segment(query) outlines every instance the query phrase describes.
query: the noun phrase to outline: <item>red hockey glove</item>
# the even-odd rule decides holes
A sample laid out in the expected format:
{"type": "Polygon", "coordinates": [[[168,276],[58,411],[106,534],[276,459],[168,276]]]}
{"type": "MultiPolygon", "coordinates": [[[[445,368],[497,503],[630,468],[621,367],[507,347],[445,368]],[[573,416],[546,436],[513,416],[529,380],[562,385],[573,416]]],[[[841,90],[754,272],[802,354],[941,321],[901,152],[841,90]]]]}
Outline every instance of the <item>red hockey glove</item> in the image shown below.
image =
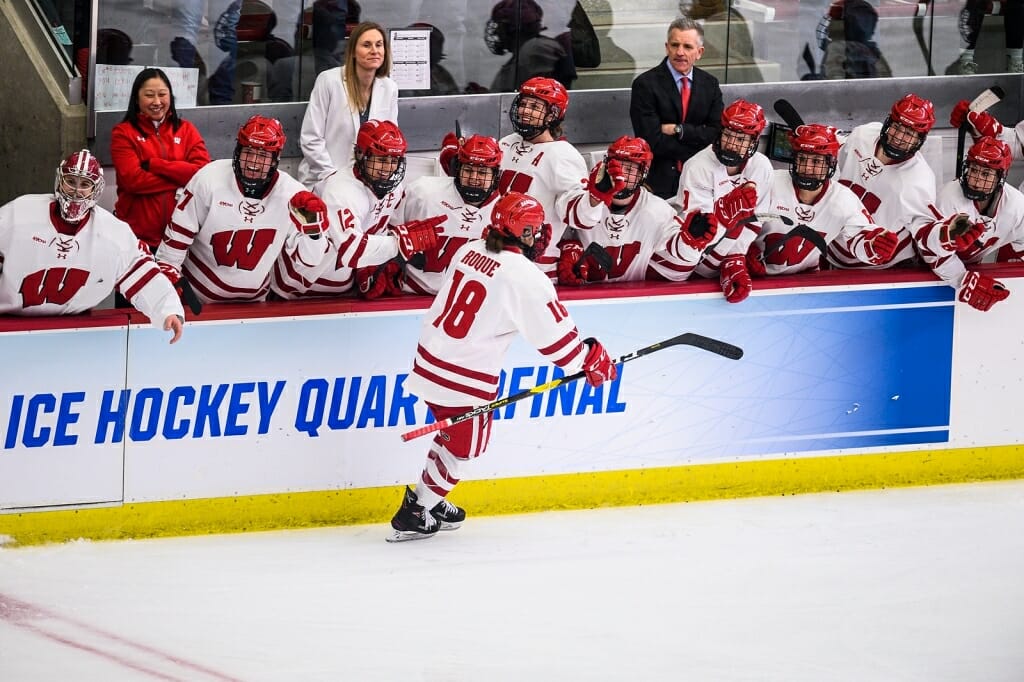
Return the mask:
{"type": "Polygon", "coordinates": [[[553,231],[550,223],[544,223],[541,227],[539,233],[535,233],[534,238],[534,243],[532,247],[535,258],[538,258],[546,252],[551,240],[553,231]]]}
{"type": "Polygon", "coordinates": [[[411,221],[405,224],[391,227],[393,233],[398,239],[399,252],[406,261],[410,260],[414,254],[436,248],[437,238],[443,229],[439,226],[447,220],[447,215],[438,215],[427,219],[411,221]]]}
{"type": "Polygon", "coordinates": [[[158,266],[161,273],[169,280],[171,284],[177,286],[181,277],[179,269],[169,263],[157,261],[158,266]]]}
{"type": "Polygon", "coordinates": [[[965,100],[960,100],[951,112],[950,125],[954,128],[958,128],[966,121],[971,127],[972,138],[986,136],[997,137],[1003,132],[1003,125],[990,114],[986,112],[973,112],[969,110],[969,102],[965,100]]]}
{"type": "Polygon", "coordinates": [[[958,252],[970,249],[986,230],[985,224],[981,222],[972,223],[969,217],[965,214],[957,214],[942,221],[939,226],[939,237],[942,248],[950,252],[958,252]]]}
{"type": "Polygon", "coordinates": [[[987,311],[996,303],[1006,299],[1010,294],[1009,290],[1000,282],[989,276],[971,270],[965,277],[961,285],[958,297],[960,301],[967,303],[978,310],[987,311]]]}
{"type": "Polygon", "coordinates": [[[720,224],[730,231],[741,221],[753,216],[753,210],[757,202],[756,184],[747,182],[721,197],[715,202],[714,211],[715,216],[720,224]]]}
{"type": "Polygon", "coordinates": [[[404,273],[400,265],[393,260],[380,265],[361,268],[356,269],[355,274],[356,286],[360,297],[366,299],[375,299],[383,295],[402,296],[402,282],[404,278],[404,273]]]}
{"type": "Polygon", "coordinates": [[[752,280],[744,256],[738,254],[727,257],[723,260],[720,267],[720,281],[725,298],[729,303],[739,303],[748,297],[752,290],[752,280]]]}
{"type": "Polygon", "coordinates": [[[763,277],[767,276],[766,268],[762,251],[756,244],[751,244],[745,259],[748,273],[753,277],[763,277]]]}
{"type": "Polygon", "coordinates": [[[586,374],[586,382],[594,388],[601,386],[605,381],[614,381],[617,377],[617,367],[607,353],[603,346],[595,338],[591,337],[583,340],[589,347],[584,363],[583,370],[586,374]]]}
{"type": "Polygon", "coordinates": [[[328,229],[329,223],[327,206],[320,197],[310,191],[299,191],[291,199],[289,203],[290,215],[291,220],[296,229],[307,235],[318,236],[328,229]]]}
{"type": "Polygon", "coordinates": [[[624,188],[626,183],[624,172],[621,162],[616,159],[610,159],[594,166],[590,173],[587,183],[588,190],[592,198],[610,208],[613,196],[624,188]]]}
{"type": "Polygon", "coordinates": [[[579,286],[587,283],[589,271],[589,266],[584,258],[584,248],[579,240],[565,240],[559,244],[560,254],[557,269],[558,285],[573,286],[579,286]]]}
{"type": "Polygon", "coordinates": [[[455,159],[458,153],[461,144],[459,139],[454,132],[448,132],[443,139],[439,157],[440,164],[445,173],[449,176],[453,175],[452,163],[455,159]]]}
{"type": "Polygon", "coordinates": [[[681,225],[679,232],[680,237],[686,245],[698,251],[703,251],[714,238],[717,233],[718,222],[714,214],[706,213],[694,210],[679,218],[681,225]]]}
{"type": "Polygon", "coordinates": [[[864,242],[867,256],[870,263],[878,265],[889,262],[895,255],[899,243],[899,239],[896,233],[878,227],[866,233],[864,242]]]}

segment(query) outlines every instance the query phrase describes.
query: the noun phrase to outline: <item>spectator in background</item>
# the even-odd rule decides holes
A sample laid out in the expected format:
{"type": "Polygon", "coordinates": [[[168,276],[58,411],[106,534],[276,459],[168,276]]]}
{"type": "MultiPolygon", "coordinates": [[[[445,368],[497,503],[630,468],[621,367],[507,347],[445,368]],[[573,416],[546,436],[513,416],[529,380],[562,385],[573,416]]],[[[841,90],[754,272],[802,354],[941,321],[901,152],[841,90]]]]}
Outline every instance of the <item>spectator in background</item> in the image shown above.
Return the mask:
{"type": "Polygon", "coordinates": [[[493,8],[485,30],[485,42],[492,53],[496,55],[511,53],[511,58],[500,68],[491,85],[491,92],[507,92],[517,90],[520,85],[531,78],[541,76],[555,79],[568,89],[575,75],[571,57],[558,41],[540,34],[547,28],[542,25],[543,9],[533,0],[501,0],[493,8]]]}
{"type": "Polygon", "coordinates": [[[198,35],[204,20],[204,7],[208,8],[210,17],[215,17],[212,21],[214,44],[219,51],[226,53],[207,82],[210,104],[232,104],[235,92],[234,81],[238,48],[237,29],[241,14],[242,0],[233,0],[227,4],[224,0],[213,0],[207,4],[201,0],[178,0],[172,10],[172,20],[176,34],[170,45],[172,59],[182,68],[199,68],[201,81],[207,66],[198,51],[198,35]]]}
{"type": "MultiPolygon", "coordinates": [[[[959,23],[961,35],[964,45],[957,63],[952,66],[953,73],[964,75],[976,74],[978,69],[975,59],[975,50],[985,14],[993,11],[993,2],[989,0],[967,0],[960,14],[959,23]]],[[[1024,0],[1006,0],[1002,3],[1006,58],[1006,71],[1012,73],[1024,73],[1024,0]]]]}
{"type": "Polygon", "coordinates": [[[390,78],[391,58],[386,29],[374,22],[363,22],[353,30],[346,47],[344,66],[325,70],[317,76],[303,119],[299,142],[303,157],[298,170],[298,179],[307,187],[319,194],[327,178],[342,169],[349,170],[353,164],[353,149],[359,127],[370,119],[398,122],[398,84],[390,78]]]}
{"type": "Polygon", "coordinates": [[[196,172],[211,161],[204,140],[194,125],[178,116],[171,83],[163,70],[150,67],[140,72],[133,83],[128,108],[122,121],[113,128],[111,134],[111,154],[116,174],[117,192],[115,214],[130,225],[134,233],[153,251],[158,247],[176,204],[176,192],[187,184],[196,172]]]}
{"type": "Polygon", "coordinates": [[[819,46],[825,53],[822,63],[822,72],[826,79],[842,79],[888,77],[892,76],[891,68],[874,39],[878,18],[877,10],[865,0],[835,0],[819,23],[817,31],[819,46]]]}
{"type": "Polygon", "coordinates": [[[634,133],[648,142],[655,157],[648,176],[648,185],[653,193],[667,200],[676,194],[683,163],[718,138],[721,131],[720,119],[724,108],[722,93],[717,79],[694,65],[704,54],[703,28],[691,18],[678,18],[670,24],[665,45],[666,57],[659,65],[643,73],[633,81],[630,105],[630,116],[634,133]]]}
{"type": "Polygon", "coordinates": [[[349,19],[350,5],[349,0],[316,0],[312,6],[312,42],[316,74],[328,69],[342,66],[343,50],[346,33],[346,25],[349,19]]]}

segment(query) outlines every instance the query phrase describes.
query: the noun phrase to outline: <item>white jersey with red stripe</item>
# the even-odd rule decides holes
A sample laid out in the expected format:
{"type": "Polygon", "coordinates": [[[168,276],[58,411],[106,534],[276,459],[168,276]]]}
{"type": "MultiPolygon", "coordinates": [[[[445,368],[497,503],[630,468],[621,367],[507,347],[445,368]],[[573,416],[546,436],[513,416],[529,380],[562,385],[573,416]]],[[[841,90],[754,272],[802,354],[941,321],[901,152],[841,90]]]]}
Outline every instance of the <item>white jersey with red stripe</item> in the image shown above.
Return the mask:
{"type": "Polygon", "coordinates": [[[939,191],[934,211],[936,218],[946,218],[959,213],[966,214],[973,224],[980,222],[985,225],[985,232],[967,249],[960,252],[949,251],[941,245],[940,232],[941,221],[937,219],[917,232],[918,248],[924,261],[944,281],[958,289],[966,273],[965,264],[976,264],[995,260],[1020,262],[1024,257],[1024,195],[1014,187],[1004,185],[1000,196],[986,215],[980,214],[976,202],[965,197],[959,181],[953,180],[944,185],[939,191]]]}
{"type": "Polygon", "coordinates": [[[501,167],[500,190],[502,194],[512,191],[528,194],[540,202],[545,212],[545,219],[552,227],[552,238],[544,254],[537,255],[536,266],[552,277],[556,276],[559,249],[557,245],[566,227],[565,215],[560,215],[556,203],[562,193],[579,189],[588,175],[587,165],[581,154],[567,141],[557,140],[535,144],[526,141],[516,132],[501,139],[499,143],[503,152],[501,167]]]}
{"type": "Polygon", "coordinates": [[[826,243],[837,241],[859,258],[868,259],[864,241],[868,232],[877,228],[857,198],[849,188],[832,181],[826,182],[824,190],[812,204],[801,204],[788,169],[774,170],[773,182],[770,187],[769,206],[770,214],[765,216],[760,234],[754,242],[754,249],[763,256],[767,275],[782,275],[818,270],[822,253],[809,240],[796,236],[785,237],[796,228],[806,226],[818,233],[826,243]]]}
{"type": "Polygon", "coordinates": [[[185,317],[179,297],[167,278],[161,274],[149,250],[133,233],[130,226],[96,205],[79,224],[75,234],[69,234],[59,220],[54,195],[37,194],[21,196],[0,207],[0,313],[34,316],[76,314],[95,308],[116,289],[138,309],[148,316],[155,327],[162,328],[167,315],[185,317]]]}
{"type": "Polygon", "coordinates": [[[835,179],[849,187],[860,200],[876,224],[897,233],[899,241],[895,257],[886,264],[872,264],[863,262],[839,244],[830,244],[829,261],[838,268],[854,268],[885,269],[903,261],[916,259],[913,234],[932,219],[929,207],[935,202],[936,180],[934,172],[920,153],[916,153],[904,162],[885,165],[875,156],[882,126],[878,121],[856,127],[841,147],[835,179]]]}
{"type": "Polygon", "coordinates": [[[404,290],[411,293],[433,295],[437,293],[443,280],[443,272],[448,266],[455,252],[470,240],[481,238],[484,230],[489,224],[494,203],[500,195],[496,191],[479,207],[466,203],[456,188],[454,179],[447,176],[423,176],[406,187],[406,196],[391,219],[393,224],[429,219],[439,215],[446,216],[446,221],[442,223],[436,249],[424,252],[424,264],[421,269],[410,263],[406,264],[405,271],[404,290]]]}
{"type": "MultiPolygon", "coordinates": [[[[602,246],[611,258],[612,266],[605,279],[610,282],[646,280],[649,270],[659,277],[671,281],[687,280],[703,253],[685,244],[679,236],[683,223],[669,202],[640,187],[622,212],[613,212],[602,203],[592,207],[587,190],[581,189],[566,195],[559,203],[564,203],[571,230],[568,236],[579,240],[586,249],[592,242],[602,246]]],[[[596,273],[590,272],[592,282],[596,273]]]]}
{"type": "Polygon", "coordinates": [[[275,181],[264,197],[257,199],[244,196],[235,177],[231,160],[225,159],[212,162],[198,171],[185,188],[183,197],[174,211],[163,241],[157,251],[157,260],[178,267],[189,280],[199,299],[205,302],[252,302],[265,300],[270,288],[270,275],[279,256],[317,265],[326,256],[327,240],[308,236],[296,229],[291,220],[289,205],[291,198],[305,188],[288,174],[278,170],[275,181]]]}
{"type": "Polygon", "coordinates": [[[275,277],[275,291],[284,298],[331,295],[343,293],[353,288],[355,268],[379,265],[392,259],[399,254],[397,238],[387,231],[393,216],[403,203],[404,184],[379,199],[368,186],[354,176],[351,169],[341,169],[324,182],[323,199],[328,207],[331,223],[328,232],[328,255],[317,268],[303,268],[297,265],[290,271],[288,285],[278,290],[276,283],[282,279],[275,277]]]}
{"type": "MultiPolygon", "coordinates": [[[[754,213],[767,213],[768,188],[772,182],[773,168],[769,159],[762,153],[756,151],[739,170],[736,175],[730,175],[727,167],[719,161],[712,147],[707,146],[684,163],[677,194],[670,202],[681,214],[694,209],[713,214],[716,201],[734,189],[748,182],[754,183],[758,197],[754,213]]],[[[717,277],[722,260],[729,255],[745,255],[760,230],[760,224],[756,222],[738,223],[731,231],[726,232],[706,249],[694,272],[703,277],[717,277]]]]}
{"type": "Polygon", "coordinates": [[[587,351],[573,320],[559,300],[551,280],[518,251],[506,250],[496,253],[486,250],[484,240],[473,240],[459,249],[445,273],[444,281],[424,319],[413,369],[404,386],[425,401],[444,406],[461,406],[485,404],[496,399],[501,368],[507,350],[517,331],[549,361],[569,374],[581,371],[587,351]]]}

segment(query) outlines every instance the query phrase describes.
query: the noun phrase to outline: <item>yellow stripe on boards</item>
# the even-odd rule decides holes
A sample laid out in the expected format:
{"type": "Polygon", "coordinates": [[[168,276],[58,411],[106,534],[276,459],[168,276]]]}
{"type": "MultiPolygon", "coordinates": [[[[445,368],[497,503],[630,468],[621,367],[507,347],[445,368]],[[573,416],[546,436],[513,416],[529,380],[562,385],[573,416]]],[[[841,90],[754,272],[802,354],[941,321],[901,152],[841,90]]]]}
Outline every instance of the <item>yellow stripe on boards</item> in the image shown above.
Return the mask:
{"type": "MultiPolygon", "coordinates": [[[[1024,478],[1024,445],[978,448],[762,460],[461,482],[451,499],[467,508],[469,516],[720,499],[858,489],[1024,478]]],[[[86,538],[100,540],[387,522],[401,503],[402,486],[169,501],[76,509],[0,514],[0,539],[11,545],[29,545],[86,538]]]]}

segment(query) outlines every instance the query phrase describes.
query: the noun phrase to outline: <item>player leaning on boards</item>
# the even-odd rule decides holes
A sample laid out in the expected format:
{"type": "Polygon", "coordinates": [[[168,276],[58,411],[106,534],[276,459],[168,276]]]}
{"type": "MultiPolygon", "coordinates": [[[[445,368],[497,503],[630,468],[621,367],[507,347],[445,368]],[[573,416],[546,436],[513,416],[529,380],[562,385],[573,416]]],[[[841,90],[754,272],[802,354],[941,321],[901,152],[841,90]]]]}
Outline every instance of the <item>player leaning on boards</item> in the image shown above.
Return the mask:
{"type": "Polygon", "coordinates": [[[172,332],[171,344],[182,336],[184,313],[177,292],[161,273],[148,248],[133,233],[130,226],[96,204],[103,192],[104,180],[100,164],[88,149],[68,155],[57,167],[53,194],[23,195],[0,207],[0,313],[30,316],[76,314],[95,308],[115,289],[151,319],[156,328],[172,332]]]}
{"type": "Polygon", "coordinates": [[[653,158],[649,145],[643,138],[622,136],[609,146],[604,160],[595,166],[585,188],[566,194],[557,204],[567,217],[570,230],[559,246],[558,281],[560,285],[579,285],[598,281],[687,280],[707,245],[716,235],[719,223],[713,215],[696,209],[679,218],[670,203],[648,191],[643,184],[653,158]],[[610,265],[605,268],[592,252],[596,247],[600,254],[607,254],[610,265]]]}
{"type": "Polygon", "coordinates": [[[944,281],[958,291],[958,299],[981,311],[987,311],[996,303],[1006,299],[1010,293],[1003,283],[981,272],[967,270],[966,265],[979,264],[992,255],[999,261],[1020,262],[1024,256],[1024,195],[1014,187],[1005,185],[1005,178],[1012,161],[1012,152],[1005,143],[993,137],[982,137],[969,148],[961,177],[944,185],[939,192],[933,214],[939,218],[920,229],[916,235],[919,250],[925,263],[944,281]]]}
{"type": "MultiPolygon", "coordinates": [[[[618,376],[615,365],[597,339],[582,339],[568,311],[559,301],[552,281],[533,264],[535,238],[545,221],[543,208],[534,198],[513,191],[496,201],[484,238],[468,242],[456,252],[439,291],[423,321],[415,363],[405,388],[425,401],[437,421],[469,411],[476,404],[487,403],[496,399],[502,362],[514,333],[518,332],[546,358],[568,374],[584,370],[588,384],[596,388],[618,376]]],[[[401,506],[392,520],[391,542],[423,538],[458,527],[465,518],[465,511],[445,499],[459,481],[468,462],[484,453],[491,432],[492,412],[487,412],[437,432],[415,489],[406,488],[401,506]]]]}
{"type": "Polygon", "coordinates": [[[196,173],[186,187],[157,253],[161,268],[174,282],[181,274],[186,275],[201,302],[253,302],[265,300],[272,285],[271,276],[278,257],[286,262],[317,263],[327,254],[327,240],[320,238],[327,228],[328,221],[325,203],[290,176],[277,168],[286,137],[278,120],[254,115],[239,130],[233,158],[213,161],[196,173]]]}
{"type": "Polygon", "coordinates": [[[881,269],[904,263],[909,264],[919,262],[914,247],[914,233],[933,218],[929,208],[935,199],[936,180],[934,172],[919,152],[935,122],[934,109],[930,101],[909,93],[894,103],[884,123],[874,122],[855,127],[840,149],[837,178],[856,194],[877,225],[883,226],[897,235],[898,241],[893,258],[883,261],[866,260],[851,252],[844,242],[829,243],[828,260],[837,268],[881,269]]]}
{"type": "Polygon", "coordinates": [[[781,169],[773,171],[772,181],[768,188],[768,200],[774,213],[763,220],[762,229],[747,255],[747,266],[753,276],[779,275],[818,270],[829,241],[841,244],[844,251],[865,263],[882,264],[891,259],[898,244],[897,235],[875,224],[854,193],[848,187],[830,181],[835,171],[839,145],[835,128],[818,124],[805,124],[797,127],[790,135],[793,158],[789,170],[781,169]]]}
{"type": "Polygon", "coordinates": [[[681,212],[695,209],[714,212],[720,223],[725,225],[694,270],[698,276],[719,279],[726,300],[733,304],[745,300],[754,287],[746,265],[746,253],[759,232],[759,223],[750,219],[750,207],[761,213],[768,212],[767,198],[773,170],[770,160],[756,149],[766,123],[763,108],[757,104],[738,99],[724,109],[721,118],[722,130],[713,143],[690,158],[684,166],[676,195],[669,201],[681,212]]]}

